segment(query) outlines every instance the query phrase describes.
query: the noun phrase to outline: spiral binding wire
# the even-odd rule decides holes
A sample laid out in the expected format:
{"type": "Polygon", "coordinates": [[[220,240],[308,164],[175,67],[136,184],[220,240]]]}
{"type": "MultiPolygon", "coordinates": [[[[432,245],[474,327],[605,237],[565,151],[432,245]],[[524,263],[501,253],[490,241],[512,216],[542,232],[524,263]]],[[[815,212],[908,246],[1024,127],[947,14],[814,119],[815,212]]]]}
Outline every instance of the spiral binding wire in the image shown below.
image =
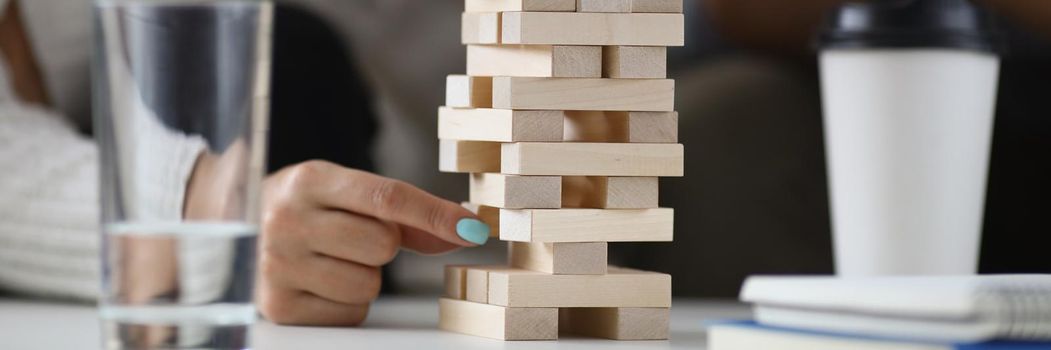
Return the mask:
{"type": "Polygon", "coordinates": [[[1034,340],[1051,340],[1051,281],[1047,280],[1015,279],[1002,281],[980,286],[976,291],[976,298],[979,302],[981,307],[997,317],[1000,325],[998,333],[1003,339],[1034,340]]]}

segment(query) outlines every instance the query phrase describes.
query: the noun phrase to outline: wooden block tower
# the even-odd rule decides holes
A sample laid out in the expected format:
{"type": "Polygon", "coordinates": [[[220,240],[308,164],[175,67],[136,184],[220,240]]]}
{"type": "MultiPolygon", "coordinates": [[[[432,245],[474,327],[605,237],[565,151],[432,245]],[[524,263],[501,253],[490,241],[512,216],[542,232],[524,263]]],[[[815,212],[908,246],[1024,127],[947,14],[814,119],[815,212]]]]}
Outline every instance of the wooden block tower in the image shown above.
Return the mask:
{"type": "Polygon", "coordinates": [[[683,175],[683,146],[678,143],[673,81],[666,78],[666,49],[684,44],[683,0],[465,0],[461,39],[467,46],[467,74],[448,76],[446,106],[439,108],[440,170],[447,172],[470,173],[470,208],[492,227],[493,236],[509,242],[508,266],[446,266],[444,296],[440,301],[440,327],[445,330],[506,340],[556,340],[560,332],[623,340],[668,339],[671,298],[671,275],[607,266],[607,242],[667,242],[673,239],[673,209],[658,207],[658,177],[683,175]]]}

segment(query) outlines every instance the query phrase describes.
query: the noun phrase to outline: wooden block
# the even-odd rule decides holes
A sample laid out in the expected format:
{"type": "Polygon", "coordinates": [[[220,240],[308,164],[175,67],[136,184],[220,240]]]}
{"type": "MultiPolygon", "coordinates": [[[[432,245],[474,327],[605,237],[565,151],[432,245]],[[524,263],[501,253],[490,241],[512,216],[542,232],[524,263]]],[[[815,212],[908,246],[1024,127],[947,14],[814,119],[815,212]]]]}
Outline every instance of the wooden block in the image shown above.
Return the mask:
{"type": "Polygon", "coordinates": [[[450,75],[447,77],[446,92],[446,105],[450,107],[473,108],[488,108],[492,107],[492,77],[480,77],[461,75],[450,75]]]}
{"type": "Polygon", "coordinates": [[[541,12],[561,12],[566,11],[570,12],[575,11],[575,0],[465,0],[465,12],[497,12],[518,11],[541,12]]]}
{"type": "Polygon", "coordinates": [[[674,111],[675,81],[668,79],[611,79],[512,77],[494,77],[492,81],[492,107],[501,109],[556,110],[637,111],[674,111]]]}
{"type": "Polygon", "coordinates": [[[443,172],[466,173],[496,172],[500,172],[501,143],[491,142],[467,141],[452,140],[440,140],[439,145],[439,170],[443,172]]]}
{"type": "Polygon", "coordinates": [[[526,209],[522,210],[504,209],[500,210],[500,239],[506,241],[531,242],[650,242],[673,241],[674,211],[669,208],[656,208],[654,209],[526,209]]]}
{"type": "Polygon", "coordinates": [[[466,299],[466,266],[460,265],[447,265],[444,269],[444,297],[461,300],[466,299]]]}
{"type": "Polygon", "coordinates": [[[681,144],[628,144],[606,143],[503,143],[501,151],[502,164],[499,172],[504,174],[527,175],[594,176],[683,176],[683,148],[681,144]]]}
{"type": "Polygon", "coordinates": [[[558,308],[511,308],[446,298],[441,298],[439,302],[439,328],[448,331],[503,340],[553,340],[558,338],[558,308]]]}
{"type": "Polygon", "coordinates": [[[517,270],[489,271],[489,304],[516,307],[671,307],[671,276],[666,274],[610,267],[606,275],[556,275],[526,270],[517,270]]]}
{"type": "Polygon", "coordinates": [[[627,13],[631,12],[632,4],[632,0],[576,0],[576,12],[611,13],[627,13]]]}
{"type": "Polygon", "coordinates": [[[467,74],[473,76],[507,76],[530,77],[564,77],[597,78],[601,77],[603,56],[601,47],[595,46],[534,45],[468,45],[467,54],[467,74]]]}
{"type": "Polygon", "coordinates": [[[573,45],[604,46],[623,45],[638,46],[684,46],[684,17],[680,14],[662,14],[588,13],[538,12],[502,12],[501,17],[501,43],[508,44],[573,45]]]}
{"type": "Polygon", "coordinates": [[[560,243],[545,243],[511,242],[508,246],[510,265],[518,268],[553,274],[594,275],[607,274],[607,252],[608,244],[604,242],[560,243]]]}
{"type": "Polygon", "coordinates": [[[618,340],[657,340],[668,339],[670,324],[670,308],[561,308],[560,313],[559,325],[562,332],[573,334],[618,340]]]}
{"type": "Polygon", "coordinates": [[[467,209],[476,215],[483,222],[490,226],[490,237],[495,238],[499,238],[499,208],[491,207],[492,206],[479,205],[467,202],[462,202],[461,206],[467,209]]]}
{"type": "Polygon", "coordinates": [[[564,133],[562,140],[572,142],[634,143],[678,143],[678,112],[623,112],[565,111],[563,127],[564,133]]]}
{"type": "Polygon", "coordinates": [[[561,208],[562,179],[557,176],[522,176],[486,173],[475,173],[470,176],[470,202],[482,205],[500,208],[561,208]]]}
{"type": "Polygon", "coordinates": [[[544,142],[561,142],[564,135],[564,113],[559,111],[519,111],[496,109],[483,109],[439,107],[438,135],[440,139],[503,142],[517,142],[521,141],[544,142]]]}
{"type": "Polygon", "coordinates": [[[683,13],[683,0],[632,0],[632,7],[631,12],[636,13],[683,13]]]}
{"type": "Polygon", "coordinates": [[[602,77],[619,79],[628,78],[639,78],[662,79],[667,77],[667,48],[650,46],[604,46],[603,50],[602,77]]]}
{"type": "Polygon", "coordinates": [[[495,44],[500,43],[501,29],[501,15],[497,12],[491,12],[487,13],[463,13],[461,25],[461,40],[463,44],[495,44]]]}
{"type": "Polygon", "coordinates": [[[562,177],[562,208],[630,209],[657,208],[659,195],[659,179],[655,177],[562,177]]]}

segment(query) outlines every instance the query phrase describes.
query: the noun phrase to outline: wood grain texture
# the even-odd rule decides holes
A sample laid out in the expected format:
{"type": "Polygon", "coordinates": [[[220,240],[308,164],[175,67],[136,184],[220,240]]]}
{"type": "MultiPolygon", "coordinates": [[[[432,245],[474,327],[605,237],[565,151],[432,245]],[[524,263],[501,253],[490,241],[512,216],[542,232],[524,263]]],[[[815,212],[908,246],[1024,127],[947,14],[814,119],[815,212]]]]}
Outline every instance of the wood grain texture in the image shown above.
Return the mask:
{"type": "Polygon", "coordinates": [[[480,77],[461,75],[448,75],[446,82],[446,105],[450,107],[469,108],[488,108],[492,107],[492,83],[493,81],[491,77],[480,77]]]}
{"type": "Polygon", "coordinates": [[[501,143],[491,142],[469,141],[450,140],[439,140],[439,170],[443,172],[464,173],[500,172],[501,143]]]}
{"type": "Polygon", "coordinates": [[[604,242],[558,243],[544,243],[510,242],[508,246],[508,259],[512,267],[553,274],[590,275],[601,275],[607,273],[607,256],[608,244],[604,242]]]}
{"type": "Polygon", "coordinates": [[[684,46],[684,19],[682,14],[665,14],[581,13],[539,12],[502,12],[501,17],[500,43],[509,44],[569,45],[606,46],[620,45],[641,46],[684,46]]]}
{"type": "Polygon", "coordinates": [[[629,209],[657,208],[659,195],[659,179],[655,177],[562,177],[562,208],[629,209]]]}
{"type": "Polygon", "coordinates": [[[462,14],[461,29],[461,40],[463,44],[500,44],[501,18],[500,12],[476,13],[466,12],[462,14]]]}
{"type": "Polygon", "coordinates": [[[490,238],[499,238],[499,208],[466,202],[464,202],[460,205],[475,214],[479,219],[490,227],[490,238]]]}
{"type": "Polygon", "coordinates": [[[601,78],[603,57],[601,47],[595,46],[535,45],[468,45],[467,52],[467,74],[473,76],[507,76],[530,77],[562,77],[601,78]]]}
{"type": "Polygon", "coordinates": [[[492,107],[500,109],[554,110],[641,111],[674,111],[675,81],[668,79],[610,79],[511,77],[493,77],[492,82],[492,107]]]}
{"type": "Polygon", "coordinates": [[[438,121],[438,135],[440,139],[455,140],[510,142],[530,141],[535,142],[561,142],[564,135],[564,113],[559,111],[518,111],[497,109],[440,107],[438,121]]]}
{"type": "Polygon", "coordinates": [[[562,179],[557,176],[522,176],[486,173],[477,173],[471,175],[469,182],[470,194],[470,203],[500,208],[561,208],[562,179]]]}
{"type": "Polygon", "coordinates": [[[512,308],[447,298],[440,298],[439,303],[439,328],[443,330],[502,340],[553,340],[558,338],[558,320],[559,316],[557,308],[512,308]]]}
{"type": "Polygon", "coordinates": [[[683,0],[632,0],[632,8],[631,12],[636,13],[683,13],[683,0]]]}
{"type": "Polygon", "coordinates": [[[566,11],[570,12],[575,11],[575,0],[465,0],[465,12],[494,12],[517,11],[544,12],[559,12],[566,11]]]}
{"type": "Polygon", "coordinates": [[[681,144],[627,144],[605,143],[503,143],[501,147],[501,173],[520,175],[602,176],[666,176],[670,177],[683,176],[683,148],[681,144]]]}
{"type": "Polygon", "coordinates": [[[606,13],[627,13],[631,12],[632,4],[632,0],[576,0],[576,12],[583,12],[606,13]]]}
{"type": "Polygon", "coordinates": [[[604,112],[594,111],[564,111],[563,140],[571,142],[628,143],[678,143],[678,112],[626,112],[608,111],[604,112]]]}
{"type": "Polygon", "coordinates": [[[636,78],[663,79],[667,77],[667,48],[651,46],[604,46],[602,56],[602,77],[619,79],[636,78]]]}
{"type": "Polygon", "coordinates": [[[446,265],[444,269],[444,297],[461,300],[466,299],[466,266],[462,265],[446,265]]]}
{"type": "Polygon", "coordinates": [[[521,210],[500,209],[500,239],[505,241],[528,242],[662,242],[673,240],[674,210],[669,208],[657,208],[653,209],[525,209],[521,210]]]}
{"type": "Polygon", "coordinates": [[[671,307],[671,275],[620,268],[609,267],[607,275],[556,275],[527,270],[490,271],[489,276],[489,304],[516,307],[671,307]]]}
{"type": "Polygon", "coordinates": [[[562,308],[560,312],[559,326],[562,332],[579,335],[617,340],[657,340],[668,339],[670,324],[670,308],[562,308]]]}

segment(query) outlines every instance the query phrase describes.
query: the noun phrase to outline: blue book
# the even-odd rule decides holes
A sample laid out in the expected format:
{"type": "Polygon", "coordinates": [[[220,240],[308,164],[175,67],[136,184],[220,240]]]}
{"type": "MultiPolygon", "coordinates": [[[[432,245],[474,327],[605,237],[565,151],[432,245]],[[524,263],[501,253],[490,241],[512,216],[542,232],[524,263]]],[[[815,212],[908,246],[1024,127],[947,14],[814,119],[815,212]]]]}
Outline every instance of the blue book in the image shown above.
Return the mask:
{"type": "Polygon", "coordinates": [[[751,321],[728,321],[711,324],[708,328],[708,350],[715,350],[1051,350],[1051,342],[995,341],[972,343],[943,343],[881,337],[857,336],[807,330],[801,330],[761,325],[751,321]]]}

